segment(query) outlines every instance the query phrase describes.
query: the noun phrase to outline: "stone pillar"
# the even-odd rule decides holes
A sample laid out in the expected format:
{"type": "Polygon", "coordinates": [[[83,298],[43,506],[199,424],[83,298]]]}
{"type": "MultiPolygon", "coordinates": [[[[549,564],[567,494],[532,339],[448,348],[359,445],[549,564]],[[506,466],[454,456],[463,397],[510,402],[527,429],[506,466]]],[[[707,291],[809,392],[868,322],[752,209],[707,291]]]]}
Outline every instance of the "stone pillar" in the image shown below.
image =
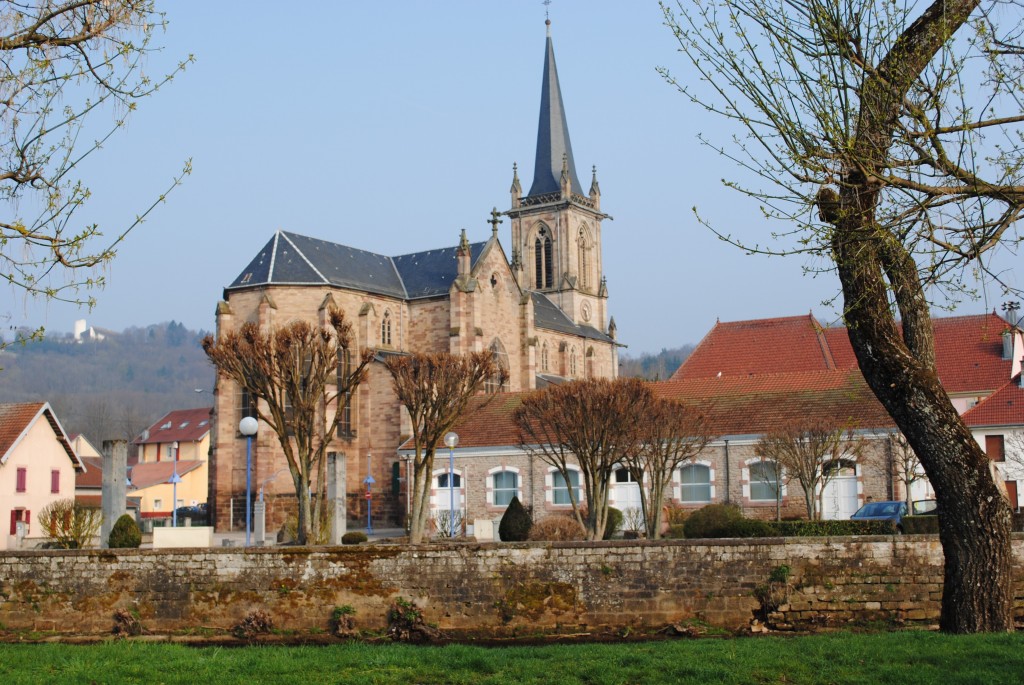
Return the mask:
{"type": "Polygon", "coordinates": [[[254,538],[257,546],[261,546],[265,545],[266,539],[265,533],[266,529],[266,502],[262,499],[257,499],[254,503],[253,516],[254,514],[253,529],[254,538]]]}
{"type": "Polygon", "coordinates": [[[342,545],[342,537],[347,531],[346,472],[346,457],[344,452],[330,452],[327,456],[327,487],[328,509],[330,516],[331,531],[330,540],[331,545],[342,545]]]}
{"type": "Polygon", "coordinates": [[[110,533],[115,523],[119,517],[126,513],[127,448],[127,440],[105,440],[102,444],[102,521],[100,537],[101,548],[107,548],[110,533]]]}

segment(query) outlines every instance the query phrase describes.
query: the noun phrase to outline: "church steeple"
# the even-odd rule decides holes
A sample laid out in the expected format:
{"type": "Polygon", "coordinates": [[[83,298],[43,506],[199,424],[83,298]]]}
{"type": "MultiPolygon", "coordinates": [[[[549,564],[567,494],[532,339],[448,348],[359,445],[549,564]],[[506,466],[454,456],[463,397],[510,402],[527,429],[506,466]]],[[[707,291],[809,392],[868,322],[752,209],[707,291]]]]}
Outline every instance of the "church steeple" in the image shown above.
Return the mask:
{"type": "Polygon", "coordinates": [[[534,196],[552,193],[561,193],[563,168],[567,172],[571,194],[583,195],[582,188],[576,173],[565,112],[561,94],[550,31],[550,20],[546,20],[547,33],[534,176],[528,196],[534,196]]]}

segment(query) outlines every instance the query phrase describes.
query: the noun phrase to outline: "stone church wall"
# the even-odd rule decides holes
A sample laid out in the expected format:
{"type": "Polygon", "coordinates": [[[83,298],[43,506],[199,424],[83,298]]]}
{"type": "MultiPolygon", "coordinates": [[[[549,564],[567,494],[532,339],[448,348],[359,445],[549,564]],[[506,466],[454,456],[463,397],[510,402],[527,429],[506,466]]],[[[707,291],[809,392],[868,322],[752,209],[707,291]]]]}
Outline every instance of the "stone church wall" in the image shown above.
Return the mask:
{"type": "MultiPolygon", "coordinates": [[[[109,635],[116,609],[131,610],[147,633],[225,633],[256,609],[267,611],[278,631],[294,631],[295,636],[324,633],[335,606],[353,606],[357,630],[383,630],[390,603],[400,596],[420,607],[427,622],[454,636],[505,636],[587,632],[591,634],[652,630],[694,619],[729,630],[745,628],[756,618],[783,629],[849,626],[859,622],[934,625],[940,613],[943,555],[936,535],[839,538],[578,543],[459,543],[412,546],[384,545],[332,548],[26,551],[0,555],[0,639],[19,639],[32,630],[62,635],[109,635]],[[786,582],[768,582],[788,566],[786,582]]],[[[1024,567],[1014,566],[1016,617],[1024,616],[1024,567]]],[[[1024,536],[1014,533],[1012,543],[1017,558],[1024,554],[1024,536]]]]}

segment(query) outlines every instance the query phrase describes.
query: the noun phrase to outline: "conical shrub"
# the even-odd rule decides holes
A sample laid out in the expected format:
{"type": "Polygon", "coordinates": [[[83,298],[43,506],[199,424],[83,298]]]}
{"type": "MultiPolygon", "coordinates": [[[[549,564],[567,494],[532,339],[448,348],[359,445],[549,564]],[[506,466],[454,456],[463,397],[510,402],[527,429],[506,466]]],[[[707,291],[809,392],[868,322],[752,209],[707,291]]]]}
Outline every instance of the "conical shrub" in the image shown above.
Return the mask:
{"type": "Polygon", "coordinates": [[[532,524],[532,519],[529,513],[517,497],[513,497],[506,509],[499,524],[499,536],[502,541],[523,541],[527,540],[532,524]]]}
{"type": "Polygon", "coordinates": [[[141,544],[142,537],[139,527],[133,517],[128,514],[124,514],[115,522],[108,539],[108,548],[138,548],[141,544]]]}

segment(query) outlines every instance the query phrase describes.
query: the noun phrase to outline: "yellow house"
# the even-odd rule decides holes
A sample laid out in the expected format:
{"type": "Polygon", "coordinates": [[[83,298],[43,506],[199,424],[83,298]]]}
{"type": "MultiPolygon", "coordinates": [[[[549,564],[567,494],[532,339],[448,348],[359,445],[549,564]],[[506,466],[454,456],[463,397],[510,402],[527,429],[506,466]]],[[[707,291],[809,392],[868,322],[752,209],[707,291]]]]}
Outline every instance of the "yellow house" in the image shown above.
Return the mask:
{"type": "Polygon", "coordinates": [[[74,497],[75,473],[83,468],[52,408],[45,402],[15,404],[0,404],[0,514],[8,524],[0,537],[0,550],[34,546],[45,538],[36,520],[38,513],[53,501],[74,497]]]}
{"type": "Polygon", "coordinates": [[[209,476],[208,463],[211,407],[172,411],[144,431],[134,442],[138,447],[138,462],[130,470],[130,495],[140,498],[142,518],[170,518],[175,507],[195,506],[206,502],[209,476]],[[178,480],[176,488],[174,482],[176,475],[178,480]]]}

